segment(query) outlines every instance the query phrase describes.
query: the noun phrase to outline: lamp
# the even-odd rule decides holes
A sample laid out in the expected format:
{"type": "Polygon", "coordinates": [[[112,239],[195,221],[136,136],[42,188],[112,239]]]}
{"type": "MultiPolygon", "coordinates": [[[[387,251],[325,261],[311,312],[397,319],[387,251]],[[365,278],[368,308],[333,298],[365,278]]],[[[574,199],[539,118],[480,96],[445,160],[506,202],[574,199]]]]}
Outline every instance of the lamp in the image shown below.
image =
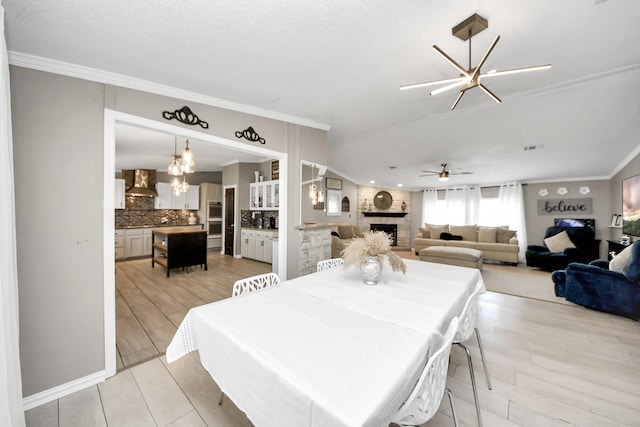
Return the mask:
{"type": "Polygon", "coordinates": [[[193,153],[189,147],[189,142],[187,139],[185,144],[185,148],[181,155],[177,155],[177,136],[175,139],[174,151],[174,155],[172,156],[172,160],[168,167],[168,174],[172,176],[181,176],[185,173],[191,173],[195,172],[195,162],[194,158],[193,153]],[[182,163],[179,161],[182,160],[182,163]]]}
{"type": "Polygon", "coordinates": [[[189,142],[187,138],[185,145],[185,148],[182,154],[182,169],[184,173],[191,173],[195,172],[195,162],[193,154],[189,147],[189,142]]]}
{"type": "Polygon", "coordinates": [[[448,181],[449,177],[449,172],[447,171],[443,171],[438,174],[439,178],[438,177],[439,181],[448,181]]]}
{"type": "Polygon", "coordinates": [[[315,169],[316,169],[315,165],[311,165],[311,182],[309,188],[309,198],[311,199],[312,205],[318,209],[322,209],[325,200],[324,197],[324,192],[318,190],[318,186],[316,185],[316,181],[320,178],[319,174],[320,170],[319,169],[318,174],[314,179],[313,174],[315,169]],[[319,208],[318,204],[321,204],[319,208]]]}

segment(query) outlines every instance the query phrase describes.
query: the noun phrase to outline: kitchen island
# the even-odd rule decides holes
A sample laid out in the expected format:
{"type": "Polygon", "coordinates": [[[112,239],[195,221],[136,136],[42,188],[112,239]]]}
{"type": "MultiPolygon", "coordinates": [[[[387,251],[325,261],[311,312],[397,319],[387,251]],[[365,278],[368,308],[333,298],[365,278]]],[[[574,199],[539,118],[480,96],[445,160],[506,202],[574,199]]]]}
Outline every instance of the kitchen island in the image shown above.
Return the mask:
{"type": "Polygon", "coordinates": [[[157,264],[164,266],[167,270],[167,277],[170,277],[170,270],[174,268],[189,267],[196,265],[204,266],[204,270],[208,270],[207,263],[207,233],[205,230],[190,228],[189,227],[179,228],[171,227],[173,228],[152,228],[152,269],[157,264]]]}

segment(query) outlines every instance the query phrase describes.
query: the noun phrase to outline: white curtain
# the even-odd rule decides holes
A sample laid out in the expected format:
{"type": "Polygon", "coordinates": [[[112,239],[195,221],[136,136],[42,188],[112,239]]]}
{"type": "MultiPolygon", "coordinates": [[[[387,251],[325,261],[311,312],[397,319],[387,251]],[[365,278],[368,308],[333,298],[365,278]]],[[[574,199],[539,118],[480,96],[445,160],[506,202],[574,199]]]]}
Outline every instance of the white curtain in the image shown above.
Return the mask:
{"type": "Polygon", "coordinates": [[[18,300],[15,223],[12,135],[11,124],[8,57],[4,32],[4,9],[0,4],[0,72],[2,77],[0,95],[0,172],[1,176],[0,195],[0,257],[0,426],[25,426],[22,396],[21,372],[19,356],[18,321],[18,300]]]}
{"type": "Polygon", "coordinates": [[[527,243],[527,238],[525,221],[524,200],[522,185],[519,183],[505,183],[500,186],[499,197],[500,207],[500,211],[503,216],[501,222],[505,224],[509,225],[509,229],[517,231],[517,235],[519,246],[519,262],[525,262],[525,258],[527,243]]]}
{"type": "Polygon", "coordinates": [[[477,224],[479,211],[480,197],[480,189],[478,186],[470,187],[465,186],[463,187],[448,188],[445,195],[446,207],[446,215],[448,223],[454,225],[470,225],[477,224]]]}
{"type": "Polygon", "coordinates": [[[422,221],[421,228],[426,223],[434,224],[439,223],[438,217],[437,206],[437,189],[427,189],[423,191],[423,202],[422,217],[422,221]]]}

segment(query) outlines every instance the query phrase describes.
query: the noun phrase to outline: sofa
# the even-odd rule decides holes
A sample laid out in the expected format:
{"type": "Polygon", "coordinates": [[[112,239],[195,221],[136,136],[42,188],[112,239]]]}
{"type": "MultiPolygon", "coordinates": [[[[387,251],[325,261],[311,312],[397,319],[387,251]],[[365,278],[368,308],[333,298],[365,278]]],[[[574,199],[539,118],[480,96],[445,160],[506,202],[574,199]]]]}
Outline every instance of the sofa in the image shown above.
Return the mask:
{"type": "Polygon", "coordinates": [[[563,270],[553,271],[552,276],[556,296],[563,297],[568,301],[593,309],[626,317],[636,320],[640,320],[640,242],[635,242],[617,255],[609,262],[605,260],[593,260],[589,264],[577,263],[571,263],[563,270]]]}
{"type": "Polygon", "coordinates": [[[508,226],[494,227],[486,227],[475,225],[468,225],[458,226],[446,224],[425,224],[425,228],[420,228],[414,241],[415,254],[419,254],[421,250],[433,246],[446,246],[476,249],[482,252],[484,260],[498,261],[517,265],[519,248],[515,230],[508,230],[508,226]]]}
{"type": "Polygon", "coordinates": [[[342,252],[351,241],[355,238],[364,237],[364,233],[360,227],[349,224],[342,224],[338,225],[333,225],[331,232],[332,237],[331,252],[331,258],[339,258],[342,256],[342,252]]]}
{"type": "Polygon", "coordinates": [[[551,272],[557,270],[564,269],[570,262],[586,263],[599,258],[599,250],[600,240],[596,240],[594,230],[589,227],[579,227],[553,226],[546,229],[542,245],[528,245],[526,252],[526,258],[527,266],[532,267],[536,267],[542,270],[551,272]]]}

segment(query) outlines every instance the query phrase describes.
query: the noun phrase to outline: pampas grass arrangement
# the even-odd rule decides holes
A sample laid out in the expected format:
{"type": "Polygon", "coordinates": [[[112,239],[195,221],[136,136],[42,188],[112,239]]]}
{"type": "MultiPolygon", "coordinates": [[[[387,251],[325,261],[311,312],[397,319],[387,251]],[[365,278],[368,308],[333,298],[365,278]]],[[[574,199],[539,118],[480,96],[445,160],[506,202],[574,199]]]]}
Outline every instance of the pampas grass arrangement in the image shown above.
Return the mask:
{"type": "Polygon", "coordinates": [[[368,257],[376,257],[382,267],[384,264],[384,259],[387,258],[392,269],[395,272],[401,271],[406,274],[406,266],[401,258],[392,251],[391,241],[391,237],[387,234],[381,231],[364,232],[364,237],[353,239],[343,251],[342,256],[345,266],[359,266],[365,262],[368,257]]]}

